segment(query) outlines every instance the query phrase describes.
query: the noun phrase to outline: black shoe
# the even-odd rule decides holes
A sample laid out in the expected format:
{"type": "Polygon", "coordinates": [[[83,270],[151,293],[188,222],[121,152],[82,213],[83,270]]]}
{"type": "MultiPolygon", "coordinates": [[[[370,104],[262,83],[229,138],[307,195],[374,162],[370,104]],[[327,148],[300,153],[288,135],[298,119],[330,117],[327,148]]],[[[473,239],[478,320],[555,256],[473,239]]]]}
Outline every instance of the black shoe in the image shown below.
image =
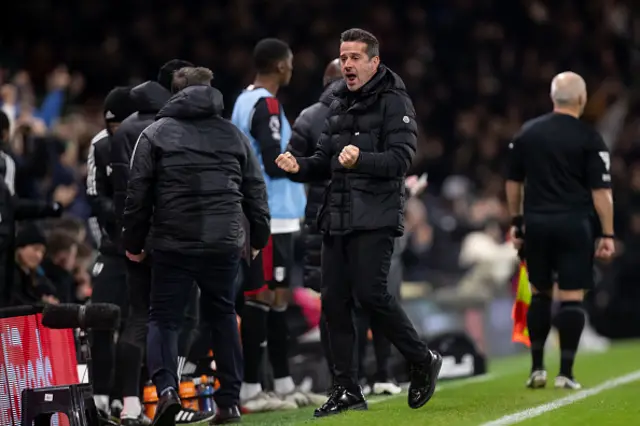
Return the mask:
{"type": "Polygon", "coordinates": [[[350,391],[341,386],[335,386],[332,391],[327,401],[319,408],[314,411],[314,417],[323,417],[340,413],[349,410],[367,410],[368,406],[360,388],[356,391],[350,391]]]}
{"type": "Polygon", "coordinates": [[[173,388],[160,396],[153,421],[152,426],[175,426],[175,417],[182,408],[178,394],[173,388]]]}
{"type": "Polygon", "coordinates": [[[214,418],[210,421],[209,425],[229,424],[241,422],[241,414],[238,406],[234,406],[227,408],[219,408],[214,418]]]}
{"type": "Polygon", "coordinates": [[[199,424],[211,420],[216,415],[212,412],[202,412],[187,408],[182,408],[175,417],[176,425],[195,424],[199,424]]]}
{"type": "Polygon", "coordinates": [[[424,362],[420,364],[415,364],[411,366],[411,371],[410,375],[411,379],[408,395],[408,404],[411,409],[418,409],[425,405],[431,398],[435,392],[438,375],[442,366],[442,356],[435,351],[429,351],[428,359],[424,362]]]}

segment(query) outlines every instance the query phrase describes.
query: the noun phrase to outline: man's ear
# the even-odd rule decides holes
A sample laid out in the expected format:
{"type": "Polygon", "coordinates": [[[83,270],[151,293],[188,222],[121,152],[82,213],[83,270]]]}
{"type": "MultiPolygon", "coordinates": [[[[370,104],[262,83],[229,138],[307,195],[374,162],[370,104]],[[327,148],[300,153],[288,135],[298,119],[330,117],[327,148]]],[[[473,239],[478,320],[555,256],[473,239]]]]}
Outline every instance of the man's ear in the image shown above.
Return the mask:
{"type": "Polygon", "coordinates": [[[277,64],[277,69],[279,73],[284,73],[286,69],[286,66],[285,61],[279,61],[277,64]]]}
{"type": "Polygon", "coordinates": [[[372,61],[375,69],[377,70],[377,69],[380,64],[380,57],[378,56],[376,56],[372,58],[372,61]]]}

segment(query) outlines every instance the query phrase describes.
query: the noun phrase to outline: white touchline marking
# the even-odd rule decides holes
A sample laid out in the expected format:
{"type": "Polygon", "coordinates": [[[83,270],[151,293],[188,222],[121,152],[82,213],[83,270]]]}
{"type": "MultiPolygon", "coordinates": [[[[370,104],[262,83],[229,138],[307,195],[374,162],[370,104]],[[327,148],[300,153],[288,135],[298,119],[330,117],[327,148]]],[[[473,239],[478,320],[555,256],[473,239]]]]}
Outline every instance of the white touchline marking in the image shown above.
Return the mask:
{"type": "Polygon", "coordinates": [[[606,381],[595,387],[583,390],[560,399],[515,413],[481,425],[482,426],[506,426],[515,424],[541,415],[600,393],[632,382],[640,380],[640,370],[606,381]]]}
{"type": "MultiPolygon", "coordinates": [[[[484,375],[474,376],[470,378],[461,379],[449,382],[446,382],[436,387],[436,392],[448,389],[452,389],[460,387],[466,385],[474,383],[490,381],[495,379],[501,375],[491,374],[489,373],[484,375]]],[[[406,392],[402,392],[402,393],[394,395],[387,396],[383,396],[372,400],[367,401],[369,405],[375,404],[383,402],[399,397],[406,396],[406,392]]]]}

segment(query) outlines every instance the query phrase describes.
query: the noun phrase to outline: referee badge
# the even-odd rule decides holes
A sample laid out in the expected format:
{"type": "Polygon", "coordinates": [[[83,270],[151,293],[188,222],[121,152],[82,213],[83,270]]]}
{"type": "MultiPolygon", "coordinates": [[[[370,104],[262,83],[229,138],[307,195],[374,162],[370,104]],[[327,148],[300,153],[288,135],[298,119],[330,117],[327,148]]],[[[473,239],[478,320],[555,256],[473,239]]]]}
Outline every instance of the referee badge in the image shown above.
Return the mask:
{"type": "Polygon", "coordinates": [[[286,271],[285,267],[275,267],[274,270],[274,277],[275,281],[280,282],[284,281],[286,273],[286,271]]]}

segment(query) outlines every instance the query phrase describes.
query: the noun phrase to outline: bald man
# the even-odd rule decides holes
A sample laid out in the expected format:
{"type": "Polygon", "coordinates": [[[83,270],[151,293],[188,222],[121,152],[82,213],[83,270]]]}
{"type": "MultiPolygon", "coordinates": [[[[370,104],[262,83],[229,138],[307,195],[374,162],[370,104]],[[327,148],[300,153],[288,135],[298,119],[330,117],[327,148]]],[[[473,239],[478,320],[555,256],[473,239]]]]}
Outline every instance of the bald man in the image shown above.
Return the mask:
{"type": "Polygon", "coordinates": [[[527,318],[531,343],[532,369],[526,385],[531,388],[546,387],[547,375],[543,361],[543,349],[552,324],[558,329],[561,351],[560,371],[555,381],[556,388],[580,389],[581,385],[573,377],[573,366],[578,345],[585,323],[583,304],[584,293],[593,287],[593,258],[610,259],[614,253],[613,203],[611,185],[609,152],[601,136],[589,126],[579,120],[587,101],[587,87],[582,77],[572,72],[564,72],[553,78],[550,94],[554,111],[527,122],[509,145],[510,157],[506,187],[508,207],[512,218],[511,236],[518,250],[522,247],[527,264],[533,295],[527,318]],[[554,278],[559,287],[556,294],[560,307],[553,319],[551,312],[554,278]]]}

